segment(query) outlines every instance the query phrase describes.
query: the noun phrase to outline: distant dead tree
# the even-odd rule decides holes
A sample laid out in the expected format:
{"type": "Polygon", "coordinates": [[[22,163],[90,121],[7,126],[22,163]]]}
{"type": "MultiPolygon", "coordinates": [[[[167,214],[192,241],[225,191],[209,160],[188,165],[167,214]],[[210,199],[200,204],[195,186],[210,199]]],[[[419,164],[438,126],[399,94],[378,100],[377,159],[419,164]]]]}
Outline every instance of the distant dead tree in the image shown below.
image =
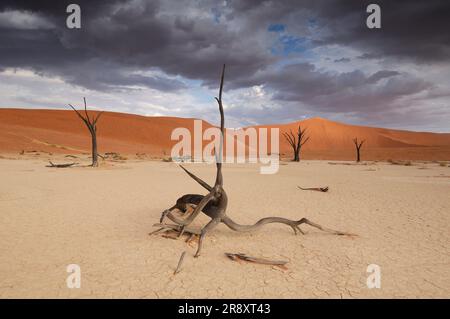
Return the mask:
{"type": "Polygon", "coordinates": [[[293,133],[291,129],[289,133],[285,132],[284,131],[283,135],[293,149],[294,155],[293,161],[299,162],[300,160],[300,155],[301,147],[309,140],[309,136],[306,136],[305,133],[307,129],[306,128],[302,130],[300,125],[299,124],[298,129],[296,134],[293,133]]]}
{"type": "Polygon", "coordinates": [[[83,122],[84,122],[88,129],[91,135],[92,143],[92,162],[91,166],[93,167],[97,167],[98,166],[98,162],[97,139],[97,135],[96,137],[97,129],[96,124],[103,112],[99,112],[96,117],[91,119],[88,114],[87,109],[86,98],[83,98],[84,102],[84,110],[85,116],[83,116],[80,112],[76,110],[74,106],[70,104],[69,105],[76,113],[83,122]]]}
{"type": "Polygon", "coordinates": [[[360,162],[360,150],[362,146],[365,141],[366,140],[362,140],[359,143],[357,138],[354,138],[353,141],[355,145],[357,158],[356,161],[356,162],[360,162]]]}

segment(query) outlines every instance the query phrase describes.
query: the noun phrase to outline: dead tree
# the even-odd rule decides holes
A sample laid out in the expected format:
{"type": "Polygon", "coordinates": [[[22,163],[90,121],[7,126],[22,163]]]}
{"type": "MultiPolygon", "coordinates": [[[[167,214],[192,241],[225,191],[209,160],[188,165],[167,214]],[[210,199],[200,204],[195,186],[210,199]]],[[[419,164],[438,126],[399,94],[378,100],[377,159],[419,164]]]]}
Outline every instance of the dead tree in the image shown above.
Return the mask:
{"type": "Polygon", "coordinates": [[[356,151],[356,156],[357,154],[356,161],[356,162],[360,162],[360,150],[365,141],[366,140],[363,140],[358,143],[358,139],[356,138],[354,138],[353,141],[355,145],[356,151]]]}
{"type": "Polygon", "coordinates": [[[305,134],[305,133],[307,129],[306,128],[302,130],[300,125],[299,124],[298,129],[296,134],[293,133],[291,129],[289,133],[285,132],[284,131],[283,135],[290,145],[292,147],[294,155],[293,161],[299,162],[300,160],[300,156],[301,148],[309,139],[309,135],[308,138],[305,134]]]}
{"type": "Polygon", "coordinates": [[[97,167],[98,166],[98,162],[97,139],[97,129],[96,125],[98,120],[103,113],[104,112],[99,112],[96,117],[91,119],[88,114],[87,109],[86,98],[83,98],[84,102],[84,110],[85,116],[83,116],[80,112],[76,110],[74,106],[70,104],[69,105],[76,113],[83,122],[84,122],[88,129],[91,135],[92,145],[92,162],[91,166],[93,167],[97,167]]]}
{"type": "Polygon", "coordinates": [[[222,70],[219,93],[219,96],[216,100],[218,104],[221,118],[220,128],[221,132],[219,155],[216,155],[216,177],[214,186],[211,186],[204,181],[187,170],[187,169],[180,165],[181,168],[192,178],[208,191],[208,195],[192,194],[187,194],[179,198],[176,202],[176,204],[162,213],[158,231],[165,228],[178,230],[181,236],[188,227],[201,211],[212,219],[201,229],[199,238],[198,247],[195,257],[199,257],[202,247],[202,243],[206,234],[216,227],[219,223],[223,223],[232,230],[240,232],[245,232],[254,231],[267,224],[272,223],[281,223],[290,226],[296,235],[298,231],[303,234],[305,233],[298,227],[302,224],[307,224],[318,229],[338,235],[352,235],[352,234],[325,228],[304,218],[297,221],[288,219],[281,217],[269,217],[263,218],[252,225],[242,225],[235,222],[229,217],[226,214],[228,199],[227,195],[223,187],[222,164],[222,150],[224,130],[224,114],[222,102],[222,96],[225,68],[225,64],[222,70]],[[173,221],[177,225],[166,225],[162,223],[166,217],[173,221]],[[172,211],[177,210],[183,214],[179,217],[175,216],[172,211]],[[193,211],[189,209],[191,205],[196,205],[193,211]]]}

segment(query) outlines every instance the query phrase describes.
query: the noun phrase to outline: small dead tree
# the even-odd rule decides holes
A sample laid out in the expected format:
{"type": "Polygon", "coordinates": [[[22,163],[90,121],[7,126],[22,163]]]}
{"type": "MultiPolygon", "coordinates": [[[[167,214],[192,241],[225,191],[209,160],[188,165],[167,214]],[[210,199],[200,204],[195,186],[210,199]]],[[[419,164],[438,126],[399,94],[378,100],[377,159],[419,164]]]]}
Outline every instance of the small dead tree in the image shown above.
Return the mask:
{"type": "Polygon", "coordinates": [[[300,161],[300,157],[301,147],[308,141],[310,137],[305,134],[307,128],[303,129],[302,131],[301,126],[299,124],[298,129],[296,134],[293,133],[291,129],[289,133],[285,132],[284,131],[283,135],[290,145],[292,147],[294,155],[293,161],[299,162],[300,161]]]}
{"type": "Polygon", "coordinates": [[[195,257],[199,257],[202,247],[202,243],[206,234],[214,229],[218,224],[223,223],[229,228],[234,231],[241,232],[247,232],[254,231],[267,224],[272,223],[280,223],[291,227],[295,234],[299,232],[304,234],[299,225],[305,224],[336,235],[353,235],[347,233],[326,228],[305,218],[296,221],[281,217],[269,217],[263,218],[252,225],[241,225],[232,220],[226,213],[228,198],[223,186],[222,165],[222,151],[224,131],[224,114],[222,102],[222,94],[225,68],[225,64],[222,70],[219,93],[219,97],[216,100],[218,104],[221,118],[220,127],[221,133],[219,154],[216,158],[216,178],[213,187],[180,165],[181,168],[192,178],[208,191],[208,195],[192,194],[188,194],[184,195],[177,200],[174,206],[162,212],[160,222],[156,226],[161,227],[156,231],[158,232],[166,228],[179,231],[179,237],[186,231],[190,232],[188,227],[200,212],[204,213],[212,219],[201,229],[199,238],[198,247],[195,257]],[[163,224],[166,217],[173,221],[177,225],[163,224]],[[177,211],[183,215],[177,216],[172,212],[177,211]],[[196,207],[192,210],[190,209],[192,205],[196,207]]]}
{"type": "Polygon", "coordinates": [[[92,162],[91,166],[93,167],[97,167],[98,166],[98,162],[97,139],[97,129],[96,125],[98,120],[103,113],[104,112],[99,112],[95,118],[90,118],[88,114],[87,109],[86,98],[83,98],[84,102],[84,110],[85,116],[84,116],[78,111],[75,108],[72,104],[68,104],[76,113],[83,122],[84,122],[88,129],[91,135],[92,145],[92,162]]]}
{"type": "Polygon", "coordinates": [[[363,140],[359,142],[357,138],[354,138],[353,141],[355,145],[356,151],[356,156],[357,154],[356,161],[356,162],[360,162],[360,150],[365,141],[366,140],[363,140]]]}

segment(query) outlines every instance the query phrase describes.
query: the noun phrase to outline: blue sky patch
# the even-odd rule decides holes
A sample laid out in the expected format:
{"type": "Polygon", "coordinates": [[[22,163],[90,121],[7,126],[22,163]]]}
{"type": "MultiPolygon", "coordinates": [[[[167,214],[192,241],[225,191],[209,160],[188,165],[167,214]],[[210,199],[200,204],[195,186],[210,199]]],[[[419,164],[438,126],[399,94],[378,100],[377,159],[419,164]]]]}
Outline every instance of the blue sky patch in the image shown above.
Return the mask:
{"type": "Polygon", "coordinates": [[[278,32],[278,33],[286,31],[285,30],[285,25],[283,24],[273,24],[269,25],[269,26],[267,30],[270,32],[278,32]]]}
{"type": "Polygon", "coordinates": [[[280,35],[277,41],[271,48],[271,53],[275,55],[287,56],[293,53],[303,53],[310,48],[310,43],[308,39],[304,37],[298,37],[290,35],[280,35]]]}

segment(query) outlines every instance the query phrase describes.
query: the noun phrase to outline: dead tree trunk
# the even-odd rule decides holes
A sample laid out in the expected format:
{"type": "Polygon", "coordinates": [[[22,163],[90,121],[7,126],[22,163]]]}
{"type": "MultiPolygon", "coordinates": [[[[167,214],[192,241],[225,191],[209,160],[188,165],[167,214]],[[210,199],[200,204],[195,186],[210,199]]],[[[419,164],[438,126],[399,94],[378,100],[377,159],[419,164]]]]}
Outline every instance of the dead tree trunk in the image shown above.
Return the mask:
{"type": "Polygon", "coordinates": [[[299,124],[298,129],[296,134],[293,133],[291,129],[289,133],[285,132],[282,134],[291,146],[293,150],[294,156],[293,161],[299,162],[300,160],[301,148],[309,139],[309,135],[308,138],[305,134],[305,133],[307,129],[306,128],[302,130],[300,125],[299,124]]]}
{"type": "Polygon", "coordinates": [[[362,146],[365,141],[366,140],[363,140],[358,143],[358,139],[356,137],[354,140],[353,138],[354,145],[355,143],[356,153],[356,162],[360,162],[360,150],[362,146]]]}
{"type": "Polygon", "coordinates": [[[83,116],[80,112],[76,110],[74,106],[70,104],[69,105],[76,113],[79,117],[85,124],[87,127],[91,135],[92,151],[92,162],[91,167],[97,167],[98,165],[97,137],[96,134],[97,133],[97,129],[96,125],[98,120],[103,112],[99,112],[96,117],[91,119],[88,114],[87,109],[86,99],[84,98],[83,97],[84,103],[84,111],[85,115],[83,116]]]}
{"type": "Polygon", "coordinates": [[[98,158],[97,143],[96,132],[94,129],[94,132],[91,132],[92,142],[92,166],[94,167],[98,166],[98,158]]]}
{"type": "Polygon", "coordinates": [[[226,214],[228,199],[227,195],[223,187],[222,164],[222,141],[224,133],[224,114],[222,102],[222,96],[225,68],[224,64],[222,71],[220,83],[219,96],[216,100],[218,104],[221,120],[220,127],[221,133],[219,156],[216,156],[216,179],[213,187],[181,166],[191,178],[192,178],[208,191],[207,195],[193,194],[188,194],[184,195],[177,200],[174,206],[162,212],[158,232],[165,228],[178,230],[181,236],[200,212],[204,213],[212,219],[201,229],[199,238],[197,251],[195,257],[199,256],[202,248],[202,244],[206,235],[219,224],[223,223],[232,230],[239,232],[245,232],[254,231],[267,224],[274,223],[279,223],[284,224],[292,228],[295,234],[298,232],[303,233],[299,226],[303,223],[319,229],[323,231],[338,235],[354,235],[326,228],[305,218],[298,220],[292,220],[281,217],[269,217],[263,218],[252,225],[242,225],[235,222],[226,214]],[[177,225],[166,225],[162,223],[166,217],[173,221],[177,225]],[[177,209],[183,215],[178,217],[172,213],[177,209]],[[195,205],[194,209],[190,210],[191,205],[195,205]]]}

